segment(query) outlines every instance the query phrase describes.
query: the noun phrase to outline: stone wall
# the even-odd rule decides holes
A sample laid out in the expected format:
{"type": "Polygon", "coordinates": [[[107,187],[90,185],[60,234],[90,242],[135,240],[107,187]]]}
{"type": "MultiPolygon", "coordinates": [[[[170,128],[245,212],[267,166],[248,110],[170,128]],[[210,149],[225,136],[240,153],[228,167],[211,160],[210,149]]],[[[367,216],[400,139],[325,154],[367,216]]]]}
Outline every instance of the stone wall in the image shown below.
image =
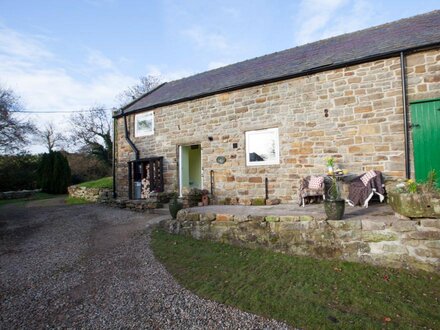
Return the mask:
{"type": "MultiPolygon", "coordinates": [[[[210,170],[214,171],[214,195],[218,200],[237,197],[241,199],[261,198],[265,196],[264,178],[269,178],[269,198],[278,198],[285,202],[294,202],[300,177],[325,172],[325,157],[334,156],[338,165],[353,173],[360,173],[372,169],[382,171],[389,182],[404,177],[404,146],[400,60],[396,57],[318,73],[311,75],[211,96],[154,109],[155,121],[155,135],[135,139],[131,133],[131,138],[140,151],[140,157],[164,156],[165,184],[166,191],[176,190],[178,179],[177,151],[179,145],[201,144],[204,188],[210,190],[210,170]],[[245,131],[279,127],[280,165],[246,167],[245,162],[245,131]],[[217,155],[226,157],[226,163],[221,165],[216,163],[217,155]],[[329,116],[325,117],[324,109],[328,109],[329,116]],[[237,143],[238,148],[233,148],[233,143],[237,143]]],[[[440,49],[408,55],[408,91],[410,100],[432,97],[440,97],[440,80],[439,65],[440,49]]],[[[132,160],[135,155],[125,140],[123,119],[117,119],[116,157],[117,194],[121,197],[127,197],[127,161],[132,160]]],[[[133,132],[134,114],[128,117],[130,132],[133,132]]]]}
{"type": "Polygon", "coordinates": [[[91,202],[97,202],[99,198],[100,199],[107,199],[111,197],[112,193],[112,189],[104,188],[90,188],[82,187],[77,185],[73,185],[68,187],[68,194],[72,197],[84,199],[91,202]]]}
{"type": "Polygon", "coordinates": [[[196,213],[191,213],[186,210],[180,210],[176,220],[162,221],[162,226],[171,233],[186,235],[198,239],[205,239],[253,248],[259,247],[288,254],[310,256],[320,258],[336,258],[348,261],[359,262],[364,262],[377,265],[400,268],[419,269],[436,272],[440,272],[440,219],[422,219],[418,221],[393,219],[389,220],[372,219],[334,220],[325,220],[325,216],[306,215],[284,216],[240,216],[228,214],[196,213]]]}
{"type": "Polygon", "coordinates": [[[25,198],[33,196],[35,193],[40,192],[41,192],[41,189],[37,189],[35,190],[28,190],[14,191],[0,192],[0,200],[10,199],[14,199],[25,198]]]}

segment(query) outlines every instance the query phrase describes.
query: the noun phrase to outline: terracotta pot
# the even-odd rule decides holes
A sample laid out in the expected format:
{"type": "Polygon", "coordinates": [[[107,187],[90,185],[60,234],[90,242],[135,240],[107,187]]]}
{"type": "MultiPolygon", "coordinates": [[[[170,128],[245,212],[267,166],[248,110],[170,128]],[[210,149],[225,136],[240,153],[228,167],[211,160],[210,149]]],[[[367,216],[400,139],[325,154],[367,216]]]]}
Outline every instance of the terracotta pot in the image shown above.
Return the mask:
{"type": "Polygon", "coordinates": [[[208,195],[203,195],[202,198],[202,202],[203,206],[208,206],[209,204],[209,199],[208,195]]]}

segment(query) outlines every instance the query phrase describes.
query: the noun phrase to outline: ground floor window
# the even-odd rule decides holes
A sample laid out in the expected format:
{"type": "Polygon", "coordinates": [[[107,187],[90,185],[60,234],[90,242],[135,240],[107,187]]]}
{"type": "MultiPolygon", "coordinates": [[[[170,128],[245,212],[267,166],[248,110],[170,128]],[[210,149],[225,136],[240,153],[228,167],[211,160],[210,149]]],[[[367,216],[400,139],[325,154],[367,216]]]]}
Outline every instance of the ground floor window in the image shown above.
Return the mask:
{"type": "Polygon", "coordinates": [[[266,129],[251,131],[246,132],[246,164],[249,166],[264,165],[268,165],[279,164],[279,139],[278,128],[269,128],[271,129],[266,129]]]}

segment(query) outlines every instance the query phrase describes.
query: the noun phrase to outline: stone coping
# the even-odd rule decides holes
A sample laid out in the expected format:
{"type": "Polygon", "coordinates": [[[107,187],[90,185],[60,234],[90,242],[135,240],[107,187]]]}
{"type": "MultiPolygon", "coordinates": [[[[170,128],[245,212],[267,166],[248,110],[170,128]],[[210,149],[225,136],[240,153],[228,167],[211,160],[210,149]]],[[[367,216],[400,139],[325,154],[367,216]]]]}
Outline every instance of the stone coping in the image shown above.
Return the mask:
{"type": "MultiPolygon", "coordinates": [[[[279,204],[281,205],[267,206],[217,205],[213,205],[198,207],[194,207],[186,209],[188,212],[201,214],[205,213],[224,214],[242,216],[246,216],[250,215],[255,216],[310,216],[316,220],[326,220],[326,216],[324,210],[324,206],[321,204],[313,204],[302,207],[295,204],[279,204]]],[[[394,214],[394,212],[388,204],[382,203],[380,204],[372,204],[367,208],[357,207],[353,207],[346,205],[344,219],[345,221],[367,219],[372,220],[376,219],[387,223],[392,222],[398,219],[394,214]]]]}

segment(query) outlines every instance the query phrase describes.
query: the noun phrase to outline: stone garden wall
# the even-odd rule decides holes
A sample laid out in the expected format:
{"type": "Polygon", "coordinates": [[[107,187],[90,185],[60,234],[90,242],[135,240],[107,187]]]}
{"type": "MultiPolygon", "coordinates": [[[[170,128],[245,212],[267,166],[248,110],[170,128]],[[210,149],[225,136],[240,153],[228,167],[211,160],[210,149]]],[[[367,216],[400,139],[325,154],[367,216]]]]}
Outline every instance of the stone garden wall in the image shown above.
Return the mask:
{"type": "Polygon", "coordinates": [[[325,216],[240,216],[228,214],[196,213],[191,213],[187,210],[180,210],[176,219],[162,222],[163,228],[172,233],[191,236],[197,239],[205,239],[253,248],[259,247],[288,254],[310,256],[320,258],[336,258],[344,260],[400,268],[419,269],[436,272],[440,272],[440,219],[402,220],[396,218],[385,220],[375,219],[357,220],[325,220],[325,216]]]}
{"type": "Polygon", "coordinates": [[[104,188],[89,188],[83,187],[76,185],[72,185],[74,186],[69,186],[68,189],[69,196],[73,197],[78,198],[84,199],[91,202],[97,202],[100,198],[105,199],[110,198],[112,193],[112,189],[104,188]]]}
{"type": "MultiPolygon", "coordinates": [[[[164,156],[165,192],[176,190],[178,179],[177,153],[179,145],[201,144],[204,189],[210,190],[210,170],[214,171],[214,196],[219,200],[238,198],[243,201],[265,197],[265,178],[269,178],[269,198],[279,198],[283,203],[295,201],[300,178],[307,175],[325,173],[325,157],[334,156],[338,165],[352,173],[359,174],[371,169],[382,171],[390,183],[405,176],[403,121],[400,63],[399,56],[314,74],[211,96],[154,109],[155,135],[137,138],[133,136],[134,115],[128,115],[130,136],[140,152],[140,158],[159,156],[164,156]],[[279,128],[280,165],[246,167],[245,156],[245,131],[255,130],[275,127],[279,128]],[[219,155],[226,158],[225,164],[217,164],[216,159],[219,155]]],[[[440,48],[409,55],[407,59],[408,89],[409,100],[440,97],[440,75],[439,70],[440,48]]],[[[116,170],[116,185],[119,198],[128,196],[127,162],[135,157],[125,139],[123,118],[117,119],[115,146],[117,155],[116,170]]]]}
{"type": "Polygon", "coordinates": [[[25,198],[33,196],[35,193],[40,192],[41,192],[41,189],[37,189],[35,190],[26,190],[16,191],[0,192],[0,200],[8,199],[12,199],[25,198]]]}

